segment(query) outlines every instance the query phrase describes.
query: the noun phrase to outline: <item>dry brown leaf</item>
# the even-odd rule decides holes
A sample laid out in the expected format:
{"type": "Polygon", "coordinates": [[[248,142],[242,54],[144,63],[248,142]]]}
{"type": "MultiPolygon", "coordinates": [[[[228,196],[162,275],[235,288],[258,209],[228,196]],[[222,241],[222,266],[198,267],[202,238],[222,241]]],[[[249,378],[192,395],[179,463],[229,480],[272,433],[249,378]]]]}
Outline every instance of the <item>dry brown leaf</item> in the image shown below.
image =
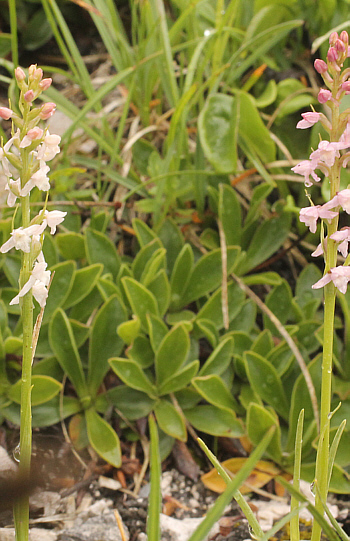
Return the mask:
{"type": "MultiPolygon", "coordinates": [[[[249,487],[260,488],[267,484],[272,479],[281,473],[281,471],[276,465],[271,462],[265,461],[259,461],[248,477],[246,481],[249,486],[243,485],[239,490],[244,494],[252,491],[253,490],[249,487]]],[[[204,485],[211,490],[218,493],[223,493],[226,487],[226,483],[214,468],[209,472],[203,475],[201,479],[204,485]]],[[[246,458],[235,457],[222,462],[222,466],[230,473],[234,474],[238,473],[248,459],[246,458]]]]}

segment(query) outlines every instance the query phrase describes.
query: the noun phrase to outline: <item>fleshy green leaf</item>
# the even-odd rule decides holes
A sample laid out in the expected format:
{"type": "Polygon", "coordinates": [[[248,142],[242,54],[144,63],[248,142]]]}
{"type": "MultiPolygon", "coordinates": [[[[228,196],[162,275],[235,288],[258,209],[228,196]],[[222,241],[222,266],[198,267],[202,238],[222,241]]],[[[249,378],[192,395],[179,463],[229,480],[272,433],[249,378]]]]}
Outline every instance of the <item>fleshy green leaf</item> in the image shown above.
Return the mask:
{"type": "Polygon", "coordinates": [[[114,279],[117,277],[121,262],[114,243],[103,233],[90,229],[86,229],[86,252],[89,264],[102,263],[104,267],[104,274],[111,273],[114,279]]]}
{"type": "Polygon", "coordinates": [[[261,356],[253,352],[249,351],[244,355],[247,374],[251,385],[253,389],[262,399],[264,401],[274,408],[284,419],[288,420],[289,410],[288,402],[280,379],[274,366],[261,356]]]}
{"type": "Polygon", "coordinates": [[[92,326],[89,349],[88,374],[88,383],[89,389],[92,395],[96,393],[103,379],[109,368],[108,361],[110,357],[119,355],[124,345],[122,339],[117,335],[117,326],[124,321],[127,316],[117,296],[112,296],[101,308],[95,318],[92,326]]]}
{"type": "Polygon", "coordinates": [[[50,292],[46,304],[43,319],[43,323],[48,322],[57,308],[63,305],[70,294],[72,290],[76,268],[76,265],[74,261],[66,261],[56,265],[50,270],[54,273],[50,288],[50,292]]]}
{"type": "Polygon", "coordinates": [[[156,354],[155,363],[155,367],[157,378],[157,382],[158,386],[177,372],[184,364],[188,356],[190,345],[190,341],[188,333],[184,326],[180,324],[180,325],[173,327],[167,334],[162,341],[156,354]]]}
{"type": "Polygon", "coordinates": [[[224,184],[220,184],[219,189],[219,217],[225,236],[227,246],[240,245],[242,229],[241,220],[241,205],[236,195],[235,191],[231,186],[224,184]]]}
{"type": "Polygon", "coordinates": [[[220,375],[225,371],[229,364],[232,358],[233,350],[233,344],[234,340],[230,335],[222,340],[210,355],[207,359],[202,367],[199,372],[199,376],[206,376],[211,374],[215,374],[220,375]]]}
{"type": "MultiPolygon", "coordinates": [[[[220,288],[214,293],[213,293],[199,311],[197,315],[197,319],[204,319],[211,320],[215,325],[218,330],[224,327],[222,304],[222,288],[220,288]]],[[[232,321],[239,313],[245,301],[245,294],[236,282],[228,282],[227,291],[227,298],[229,321],[232,321]]]]}
{"type": "Polygon", "coordinates": [[[157,397],[156,389],[144,372],[136,362],[130,359],[120,358],[111,358],[109,362],[112,369],[123,382],[130,387],[148,394],[152,399],[157,397]]]}
{"type": "Polygon", "coordinates": [[[109,463],[113,465],[114,467],[119,468],[121,464],[121,457],[120,442],[118,436],[109,424],[104,419],[100,417],[94,409],[90,408],[85,411],[87,427],[87,431],[90,444],[97,453],[100,456],[109,463]]]}
{"type": "Polygon", "coordinates": [[[86,395],[87,389],[81,361],[76,344],[70,322],[63,310],[59,308],[54,314],[50,322],[49,333],[50,344],[53,351],[62,368],[72,382],[79,397],[86,395]]]}
{"type": "Polygon", "coordinates": [[[58,233],[55,237],[59,250],[64,259],[68,260],[83,259],[86,257],[85,244],[83,235],[73,232],[69,232],[67,233],[58,233]]]}
{"type": "Polygon", "coordinates": [[[132,309],[133,313],[137,315],[140,319],[143,327],[147,329],[147,314],[151,314],[158,315],[158,307],[157,302],[153,294],[149,291],[141,284],[132,278],[128,277],[122,278],[122,283],[125,289],[127,297],[132,309]]]}
{"type": "MultiPolygon", "coordinates": [[[[92,290],[96,284],[98,279],[102,273],[103,267],[101,264],[95,264],[77,270],[74,275],[74,279],[72,287],[68,297],[67,297],[63,306],[65,309],[69,308],[78,303],[86,297],[92,290]]],[[[50,290],[50,296],[51,294],[51,288],[50,290]]]]}
{"type": "Polygon", "coordinates": [[[175,392],[180,390],[187,386],[191,381],[198,371],[199,365],[199,361],[193,361],[182,369],[177,372],[169,378],[165,380],[158,388],[158,392],[159,396],[175,392]]]}
{"type": "Polygon", "coordinates": [[[199,405],[190,409],[186,409],[185,413],[188,420],[194,427],[196,429],[202,432],[216,436],[229,437],[239,437],[243,435],[244,431],[242,425],[235,415],[233,411],[229,411],[225,409],[218,408],[212,405],[199,405]]]}
{"type": "Polygon", "coordinates": [[[187,284],[192,270],[194,258],[193,251],[189,244],[185,244],[181,250],[175,261],[171,277],[170,283],[171,287],[171,307],[174,309],[180,306],[182,296],[187,284]]]}
{"type": "MultiPolygon", "coordinates": [[[[32,388],[31,401],[33,407],[47,402],[56,396],[62,388],[62,384],[53,378],[48,376],[40,375],[32,375],[32,388]]],[[[10,387],[8,393],[8,397],[15,402],[19,404],[21,403],[21,380],[18,380],[15,384],[10,387]]]]}
{"type": "Polygon", "coordinates": [[[208,402],[218,407],[230,410],[234,410],[236,406],[234,399],[222,380],[218,375],[208,375],[206,376],[197,377],[192,380],[192,384],[199,394],[208,402]]]}
{"type": "MultiPolygon", "coordinates": [[[[194,267],[191,274],[185,291],[181,300],[181,305],[184,306],[212,291],[214,289],[220,286],[222,279],[222,273],[221,248],[210,252],[201,257],[194,267]]],[[[236,262],[240,250],[239,247],[227,247],[227,267],[228,273],[232,272],[236,262]]]]}
{"type": "Polygon", "coordinates": [[[251,403],[248,408],[247,413],[247,432],[250,439],[254,445],[258,445],[271,426],[277,427],[270,443],[266,451],[267,455],[278,464],[281,463],[282,458],[281,441],[281,432],[277,416],[274,415],[261,405],[255,403],[251,403]]]}
{"type": "Polygon", "coordinates": [[[165,400],[161,400],[154,406],[154,411],[159,427],[167,434],[181,441],[187,441],[187,434],[185,422],[184,418],[174,406],[174,405],[169,402],[165,400]]]}

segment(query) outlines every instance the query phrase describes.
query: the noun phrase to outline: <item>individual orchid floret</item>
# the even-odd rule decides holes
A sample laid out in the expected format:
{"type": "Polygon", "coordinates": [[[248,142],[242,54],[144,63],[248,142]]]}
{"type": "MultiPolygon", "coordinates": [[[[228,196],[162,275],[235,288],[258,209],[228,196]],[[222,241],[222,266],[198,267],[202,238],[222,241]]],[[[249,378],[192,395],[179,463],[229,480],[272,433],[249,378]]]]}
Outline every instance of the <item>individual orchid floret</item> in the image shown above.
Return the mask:
{"type": "Polygon", "coordinates": [[[320,120],[321,114],[316,112],[309,112],[305,113],[302,113],[303,120],[299,121],[296,127],[299,129],[305,129],[311,127],[315,124],[320,120]]]}
{"type": "Polygon", "coordinates": [[[45,223],[45,228],[47,224],[47,226],[50,227],[50,232],[51,234],[55,234],[57,225],[58,225],[63,222],[65,216],[66,216],[67,212],[60,211],[56,210],[52,211],[48,211],[46,210],[44,214],[44,219],[43,223],[45,223]]]}
{"type": "Polygon", "coordinates": [[[328,206],[331,205],[333,206],[329,208],[334,208],[337,206],[341,206],[346,213],[350,215],[350,189],[347,188],[338,192],[336,196],[331,199],[327,204],[328,206]]]}
{"type": "Polygon", "coordinates": [[[329,37],[329,42],[330,46],[334,46],[335,42],[339,39],[339,36],[337,32],[335,31],[331,33],[329,37]]]}
{"type": "Polygon", "coordinates": [[[339,143],[330,142],[323,140],[318,144],[318,149],[314,151],[310,154],[310,158],[314,163],[316,162],[319,164],[320,161],[324,163],[328,167],[333,167],[335,160],[335,158],[340,157],[339,148],[339,143]]]}
{"type": "Polygon", "coordinates": [[[317,100],[318,98],[319,103],[324,104],[328,101],[332,99],[332,94],[329,90],[325,89],[321,89],[318,94],[317,100]]]}
{"type": "Polygon", "coordinates": [[[315,70],[320,74],[324,74],[328,71],[328,67],[326,62],[324,60],[320,59],[316,59],[314,63],[315,70]]]}
{"type": "Polygon", "coordinates": [[[320,205],[308,207],[300,209],[299,220],[304,223],[309,228],[312,233],[315,233],[317,228],[317,222],[318,218],[330,220],[337,216],[337,212],[329,210],[320,205]]]}
{"type": "Polygon", "coordinates": [[[13,113],[13,112],[10,108],[4,107],[0,107],[0,118],[5,119],[3,120],[8,120],[12,117],[13,113]]]}
{"type": "Polygon", "coordinates": [[[340,230],[334,233],[329,237],[339,244],[337,248],[344,258],[346,258],[348,254],[348,245],[350,241],[350,227],[345,227],[340,230]]]}
{"type": "Polygon", "coordinates": [[[47,174],[50,170],[49,166],[47,166],[45,162],[42,161],[39,170],[35,172],[29,180],[25,185],[21,191],[21,196],[25,196],[29,194],[33,187],[37,187],[39,189],[43,191],[47,191],[50,189],[50,185],[49,178],[47,174]]]}
{"type": "Polygon", "coordinates": [[[51,161],[60,151],[59,142],[60,144],[61,138],[59,135],[51,134],[47,131],[42,144],[38,149],[38,156],[37,154],[38,159],[45,161],[51,161]]]}
{"type": "Polygon", "coordinates": [[[16,179],[17,180],[10,179],[7,186],[4,190],[8,190],[9,194],[8,192],[7,204],[9,207],[13,207],[15,205],[17,197],[21,196],[21,183],[20,178],[16,179]]]}
{"type": "Polygon", "coordinates": [[[331,268],[329,272],[324,275],[319,281],[312,285],[312,289],[318,289],[323,287],[332,281],[335,287],[337,287],[341,293],[345,294],[347,290],[347,286],[350,279],[350,266],[340,266],[338,267],[331,268]]]}
{"type": "Polygon", "coordinates": [[[7,241],[0,247],[0,252],[4,253],[8,252],[10,249],[15,248],[16,250],[20,250],[26,253],[29,253],[31,249],[31,241],[33,235],[40,235],[43,231],[47,225],[34,224],[26,228],[21,227],[12,231],[11,234],[11,238],[7,241]]]}
{"type": "Polygon", "coordinates": [[[34,90],[30,89],[24,94],[24,100],[28,103],[32,103],[32,102],[35,98],[34,90]]]}
{"type": "Polygon", "coordinates": [[[17,82],[21,82],[25,80],[26,78],[25,72],[24,72],[22,68],[18,67],[15,70],[15,77],[17,81],[17,82]]]}
{"type": "Polygon", "coordinates": [[[25,135],[20,143],[19,147],[22,148],[26,148],[31,145],[33,141],[42,139],[44,133],[42,129],[37,126],[27,131],[29,132],[25,135]]]}
{"type": "Polygon", "coordinates": [[[10,301],[10,305],[19,304],[19,299],[25,295],[31,290],[34,297],[37,301],[42,309],[45,307],[48,294],[47,287],[49,285],[51,272],[46,270],[47,264],[44,259],[42,252],[40,252],[29,279],[26,283],[22,288],[17,296],[16,296],[10,301]]]}
{"type": "Polygon", "coordinates": [[[46,79],[42,79],[39,84],[39,88],[43,91],[47,90],[51,85],[52,83],[52,79],[50,78],[44,78],[46,79]]]}
{"type": "MultiPolygon", "coordinates": [[[[334,47],[329,47],[327,54],[327,60],[332,63],[333,63],[337,62],[338,58],[338,52],[334,45],[334,47]]],[[[335,44],[337,43],[336,41],[335,44]]]]}
{"type": "MultiPolygon", "coordinates": [[[[319,243],[316,249],[311,254],[312,257],[318,257],[322,255],[323,255],[324,251],[322,243],[319,243]]],[[[327,241],[326,237],[324,240],[324,245],[326,245],[327,241]]]]}
{"type": "Polygon", "coordinates": [[[315,172],[316,164],[309,160],[303,160],[291,169],[294,173],[304,177],[305,186],[309,187],[313,184],[310,180],[310,175],[315,182],[320,182],[320,178],[315,172]]]}
{"type": "Polygon", "coordinates": [[[54,113],[56,109],[56,104],[52,102],[47,102],[49,103],[45,103],[41,108],[39,113],[39,117],[43,120],[46,120],[51,117],[54,113]]]}

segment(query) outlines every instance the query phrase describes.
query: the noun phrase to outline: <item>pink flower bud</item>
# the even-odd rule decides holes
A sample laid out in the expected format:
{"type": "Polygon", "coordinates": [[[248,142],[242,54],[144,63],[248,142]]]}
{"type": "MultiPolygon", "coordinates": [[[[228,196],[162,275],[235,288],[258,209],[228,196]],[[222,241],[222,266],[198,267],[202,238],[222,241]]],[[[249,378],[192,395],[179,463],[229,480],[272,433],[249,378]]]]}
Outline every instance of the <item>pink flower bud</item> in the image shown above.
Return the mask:
{"type": "Polygon", "coordinates": [[[43,105],[40,111],[39,116],[42,120],[45,120],[51,117],[54,113],[56,108],[56,104],[52,102],[48,102],[43,105]]]}
{"type": "Polygon", "coordinates": [[[335,43],[334,48],[335,46],[336,51],[341,52],[345,52],[346,48],[345,44],[342,40],[338,39],[335,43]]]}
{"type": "Polygon", "coordinates": [[[36,69],[37,68],[36,65],[33,64],[29,66],[28,70],[29,76],[33,76],[36,69]]]}
{"type": "Polygon", "coordinates": [[[321,59],[316,59],[314,63],[315,70],[320,74],[326,73],[328,71],[328,67],[326,63],[326,62],[321,59]]]}
{"type": "Polygon", "coordinates": [[[17,81],[20,82],[24,81],[26,77],[25,72],[21,69],[23,68],[17,67],[15,70],[15,76],[17,81]]]}
{"type": "Polygon", "coordinates": [[[27,133],[27,135],[31,141],[32,140],[41,139],[43,135],[43,131],[41,128],[37,127],[30,129],[27,133]]]}
{"type": "Polygon", "coordinates": [[[327,60],[330,62],[336,62],[338,58],[338,54],[337,50],[333,47],[330,47],[327,53],[327,60]]]}
{"type": "Polygon", "coordinates": [[[41,68],[36,68],[33,74],[33,79],[37,81],[41,81],[41,80],[43,76],[43,72],[41,68]]]}
{"type": "Polygon", "coordinates": [[[339,37],[339,39],[343,41],[346,46],[348,45],[349,41],[349,37],[347,32],[346,31],[342,31],[339,37]]]}
{"type": "Polygon", "coordinates": [[[5,119],[3,120],[8,120],[12,117],[13,113],[14,112],[10,109],[6,107],[0,107],[0,118],[5,119]]]}
{"type": "Polygon", "coordinates": [[[348,94],[350,91],[350,81],[345,81],[347,82],[342,83],[341,87],[343,91],[344,91],[348,94]]]}
{"type": "Polygon", "coordinates": [[[34,93],[31,89],[24,93],[24,98],[26,102],[31,103],[34,99],[34,93]]]}
{"type": "Polygon", "coordinates": [[[322,89],[319,91],[318,98],[319,103],[323,104],[325,103],[332,98],[332,94],[329,90],[323,89],[322,89]]]}
{"type": "Polygon", "coordinates": [[[333,46],[336,40],[339,39],[338,33],[336,32],[332,32],[329,38],[329,42],[331,46],[333,46]]]}
{"type": "Polygon", "coordinates": [[[44,78],[46,79],[42,79],[39,84],[39,88],[44,91],[48,89],[52,83],[52,79],[50,78],[44,78]]]}

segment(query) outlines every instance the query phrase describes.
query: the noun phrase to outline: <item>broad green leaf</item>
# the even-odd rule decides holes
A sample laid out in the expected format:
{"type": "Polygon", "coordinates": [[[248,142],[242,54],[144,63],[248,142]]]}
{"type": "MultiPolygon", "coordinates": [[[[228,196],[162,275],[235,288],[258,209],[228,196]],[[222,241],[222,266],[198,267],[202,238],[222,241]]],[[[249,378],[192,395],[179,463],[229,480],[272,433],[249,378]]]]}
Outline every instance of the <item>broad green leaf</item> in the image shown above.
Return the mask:
{"type": "Polygon", "coordinates": [[[55,265],[51,270],[54,274],[52,280],[49,295],[46,304],[43,319],[43,324],[51,320],[52,315],[57,308],[63,305],[69,296],[72,290],[76,269],[76,265],[74,261],[67,261],[55,265]]]}
{"type": "MultiPolygon", "coordinates": [[[[164,257],[164,249],[159,239],[156,238],[146,245],[143,246],[137,254],[133,261],[132,266],[133,275],[136,280],[141,281],[141,277],[145,270],[152,260],[155,253],[157,254],[162,253],[164,257]]],[[[142,284],[147,285],[143,280],[142,279],[142,284]]],[[[156,273],[159,267],[155,269],[156,273]]]]}
{"type": "Polygon", "coordinates": [[[49,376],[53,378],[58,381],[62,381],[63,373],[62,369],[57,360],[54,356],[50,356],[34,363],[32,370],[32,375],[40,375],[49,376]]]}
{"type": "Polygon", "coordinates": [[[157,397],[156,389],[144,372],[140,367],[138,363],[132,360],[123,358],[112,358],[108,360],[112,369],[123,382],[130,387],[148,394],[152,399],[157,397]]]}
{"type": "Polygon", "coordinates": [[[165,400],[161,400],[154,406],[154,411],[158,425],[165,433],[181,441],[187,441],[187,434],[185,421],[183,417],[179,411],[175,408],[173,404],[165,400]]]}
{"type": "Polygon", "coordinates": [[[271,79],[266,85],[263,91],[259,96],[255,98],[255,103],[258,108],[264,108],[270,105],[276,100],[277,96],[277,85],[275,80],[271,79]]]}
{"type": "Polygon", "coordinates": [[[257,109],[254,98],[245,92],[240,92],[239,95],[241,111],[239,126],[239,135],[251,149],[255,151],[263,163],[272,162],[275,158],[276,155],[275,144],[270,135],[269,131],[263,122],[257,109]]]}
{"type": "Polygon", "coordinates": [[[255,446],[260,442],[271,426],[277,427],[270,443],[266,451],[266,455],[268,456],[278,464],[280,464],[282,459],[281,438],[281,432],[278,420],[279,419],[261,405],[252,402],[248,407],[247,414],[247,432],[250,439],[255,446]]]}
{"type": "Polygon", "coordinates": [[[228,336],[222,340],[209,356],[203,365],[199,372],[199,376],[215,375],[221,375],[227,368],[231,361],[233,352],[233,345],[234,341],[232,337],[228,336]]]}
{"type": "Polygon", "coordinates": [[[140,279],[141,283],[147,287],[149,287],[149,285],[154,279],[162,269],[165,273],[166,265],[166,250],[163,248],[161,248],[152,254],[152,256],[147,263],[140,279]]]}
{"type": "Polygon", "coordinates": [[[289,411],[288,403],[280,378],[274,366],[261,356],[251,351],[246,351],[244,357],[247,373],[250,383],[253,389],[262,399],[264,401],[271,406],[286,420],[288,419],[289,411]]]}
{"type": "MultiPolygon", "coordinates": [[[[220,286],[222,279],[222,270],[221,249],[218,249],[203,255],[195,265],[192,271],[181,301],[181,306],[184,306],[196,300],[220,286]]],[[[228,274],[232,271],[237,261],[237,257],[239,253],[239,247],[227,247],[227,270],[228,274]]]]}
{"type": "Polygon", "coordinates": [[[227,246],[240,245],[242,229],[241,220],[242,220],[241,213],[241,205],[237,197],[234,189],[230,186],[226,184],[219,184],[219,217],[225,236],[227,246]]]}
{"type": "Polygon", "coordinates": [[[230,411],[219,408],[212,405],[198,405],[193,408],[185,410],[186,417],[191,424],[198,430],[205,433],[221,437],[241,437],[244,433],[243,427],[232,410],[230,411]]]}
{"type": "Polygon", "coordinates": [[[288,213],[284,213],[280,216],[271,218],[262,223],[255,232],[246,253],[246,258],[241,264],[239,268],[239,274],[241,275],[245,274],[266,260],[280,248],[290,231],[291,215],[288,213]]]}
{"type": "Polygon", "coordinates": [[[316,300],[321,303],[323,296],[322,289],[312,289],[312,285],[318,281],[322,276],[320,269],[313,264],[309,264],[303,268],[298,277],[296,285],[296,301],[302,309],[312,300],[316,300]]]}
{"type": "Polygon", "coordinates": [[[87,296],[83,298],[80,302],[73,306],[70,311],[70,317],[80,321],[87,322],[91,315],[93,311],[101,305],[104,299],[97,286],[97,284],[87,296]]]}
{"type": "Polygon", "coordinates": [[[184,364],[188,356],[190,345],[190,341],[188,333],[184,326],[181,324],[172,328],[163,339],[156,354],[155,361],[155,367],[157,378],[157,386],[161,385],[164,381],[176,373],[184,364]]]}
{"type": "Polygon", "coordinates": [[[171,277],[170,283],[171,287],[171,308],[176,309],[180,305],[182,296],[187,284],[192,270],[194,258],[193,251],[189,244],[185,244],[181,250],[175,261],[171,277]]]}
{"type": "Polygon", "coordinates": [[[57,244],[59,250],[64,259],[68,260],[83,259],[86,257],[86,252],[85,247],[84,236],[80,234],[73,232],[66,233],[58,233],[55,237],[57,244]]]}
{"type": "Polygon", "coordinates": [[[124,322],[119,325],[117,329],[118,334],[127,345],[130,345],[134,341],[138,334],[140,330],[141,324],[140,319],[134,315],[132,319],[124,322]]]}
{"type": "Polygon", "coordinates": [[[11,286],[17,288],[18,284],[21,266],[21,260],[18,254],[7,254],[2,256],[3,260],[2,265],[2,269],[11,286]]]}
{"type": "MultiPolygon", "coordinates": [[[[60,391],[63,385],[58,381],[51,377],[42,375],[32,375],[32,385],[31,402],[33,407],[47,402],[56,396],[60,391]]],[[[21,380],[18,380],[15,384],[10,387],[8,391],[8,397],[15,402],[19,404],[21,403],[21,380]]]]}
{"type": "Polygon", "coordinates": [[[202,376],[193,378],[192,384],[199,394],[209,403],[220,408],[231,410],[235,410],[236,404],[231,394],[220,377],[214,374],[212,375],[202,376]]]}
{"type": "Polygon", "coordinates": [[[174,220],[168,217],[162,224],[158,232],[158,235],[163,245],[166,250],[167,264],[167,269],[170,275],[173,269],[174,264],[184,244],[184,239],[179,227],[174,220]]]}
{"type": "Polygon", "coordinates": [[[267,356],[271,350],[274,346],[273,338],[271,333],[268,329],[264,329],[257,337],[254,341],[250,349],[252,351],[263,357],[267,356]]]}
{"type": "Polygon", "coordinates": [[[119,355],[124,345],[122,340],[117,333],[117,327],[125,320],[127,316],[117,296],[112,296],[100,309],[93,322],[90,339],[89,349],[88,372],[88,383],[90,394],[95,395],[103,379],[109,368],[108,361],[110,357],[119,355]]]}
{"type": "Polygon", "coordinates": [[[195,322],[194,331],[194,337],[198,339],[202,338],[204,336],[208,341],[212,348],[214,348],[217,346],[219,338],[219,334],[215,325],[211,320],[201,319],[196,318],[195,322]]]}
{"type": "Polygon", "coordinates": [[[145,222],[137,218],[136,218],[132,220],[132,225],[134,230],[136,234],[137,239],[141,247],[145,246],[146,245],[155,239],[157,239],[157,237],[156,233],[149,228],[145,222]]]}
{"type": "Polygon", "coordinates": [[[103,233],[91,229],[87,229],[85,238],[86,246],[86,252],[89,264],[102,263],[104,267],[104,274],[111,273],[114,279],[117,277],[121,262],[114,243],[103,233]]]}
{"type": "MultiPolygon", "coordinates": [[[[60,402],[60,397],[56,395],[54,398],[44,404],[34,407],[32,411],[33,427],[43,427],[52,426],[58,423],[62,420],[81,411],[82,408],[80,402],[77,398],[68,396],[63,396],[63,404],[61,409],[60,402]]],[[[19,425],[19,422],[15,423],[19,425]]]]}
{"type": "Polygon", "coordinates": [[[114,467],[119,468],[121,464],[121,457],[120,442],[118,436],[109,424],[102,418],[101,418],[93,408],[89,408],[85,412],[87,427],[87,431],[90,444],[100,457],[101,457],[106,461],[114,466],[114,467]]]}
{"type": "Polygon", "coordinates": [[[158,395],[160,396],[178,391],[182,389],[188,385],[191,381],[193,377],[197,374],[199,366],[199,361],[195,360],[174,374],[169,378],[164,381],[158,388],[158,395]]]}
{"type": "Polygon", "coordinates": [[[257,274],[252,274],[244,277],[243,280],[246,285],[262,285],[260,284],[266,285],[277,286],[281,284],[282,280],[281,276],[275,272],[268,271],[257,274]]]}
{"type": "MultiPolygon", "coordinates": [[[[282,324],[285,324],[290,318],[292,314],[292,292],[290,287],[287,281],[283,280],[281,284],[270,291],[266,298],[265,302],[267,307],[275,314],[282,324]]],[[[265,329],[266,328],[270,329],[273,334],[278,336],[279,335],[278,331],[272,321],[264,314],[263,316],[265,329]]]]}
{"type": "Polygon", "coordinates": [[[23,338],[18,337],[14,336],[9,336],[4,340],[3,344],[4,350],[6,354],[10,354],[19,355],[22,353],[23,345],[23,338]]]}
{"type": "Polygon", "coordinates": [[[147,368],[153,365],[155,356],[154,352],[151,345],[150,340],[146,336],[139,334],[135,339],[131,347],[127,349],[126,353],[129,358],[137,362],[141,368],[147,368]]]}
{"type": "MultiPolygon", "coordinates": [[[[222,303],[222,288],[220,288],[214,293],[213,293],[199,311],[197,315],[197,319],[204,319],[211,320],[215,325],[218,330],[224,327],[222,303]]],[[[230,281],[227,286],[227,300],[229,321],[232,321],[239,313],[243,306],[245,299],[245,294],[236,282],[230,281]]]]}
{"type": "Polygon", "coordinates": [[[128,277],[122,278],[122,283],[125,289],[127,297],[132,309],[133,313],[139,317],[144,328],[147,328],[147,314],[151,314],[158,315],[158,307],[157,302],[153,294],[149,291],[141,284],[132,278],[128,277]]]}
{"type": "Polygon", "coordinates": [[[198,127],[201,144],[205,155],[208,160],[219,173],[231,173],[236,170],[237,162],[237,149],[236,145],[237,137],[237,128],[239,120],[239,100],[235,100],[230,96],[223,94],[211,94],[207,100],[198,118],[198,127]]]}
{"type": "Polygon", "coordinates": [[[153,294],[157,301],[160,316],[163,316],[166,312],[168,308],[170,303],[171,291],[169,281],[165,270],[161,269],[153,279],[147,286],[149,291],[153,294]]]}
{"type": "Polygon", "coordinates": [[[161,343],[168,331],[168,329],[163,320],[159,317],[152,314],[148,314],[147,317],[148,327],[148,331],[150,338],[151,344],[154,351],[155,352],[158,350],[161,343]]]}
{"type": "MultiPolygon", "coordinates": [[[[65,309],[69,308],[78,303],[86,297],[92,290],[96,284],[98,279],[101,274],[103,269],[103,265],[99,264],[95,264],[77,270],[74,275],[74,279],[71,290],[63,306],[65,309]]],[[[51,295],[51,288],[50,293],[51,295]]]]}
{"type": "Polygon", "coordinates": [[[58,308],[51,319],[49,327],[49,338],[51,347],[62,368],[69,378],[74,386],[76,391],[80,398],[86,395],[87,391],[86,383],[81,360],[76,344],[70,322],[62,309],[58,308]]]}
{"type": "Polygon", "coordinates": [[[155,402],[155,400],[151,398],[145,393],[132,388],[126,385],[118,385],[118,386],[110,389],[105,393],[98,395],[95,402],[95,407],[104,414],[111,404],[125,416],[128,420],[136,420],[147,416],[153,409],[155,402]]]}

